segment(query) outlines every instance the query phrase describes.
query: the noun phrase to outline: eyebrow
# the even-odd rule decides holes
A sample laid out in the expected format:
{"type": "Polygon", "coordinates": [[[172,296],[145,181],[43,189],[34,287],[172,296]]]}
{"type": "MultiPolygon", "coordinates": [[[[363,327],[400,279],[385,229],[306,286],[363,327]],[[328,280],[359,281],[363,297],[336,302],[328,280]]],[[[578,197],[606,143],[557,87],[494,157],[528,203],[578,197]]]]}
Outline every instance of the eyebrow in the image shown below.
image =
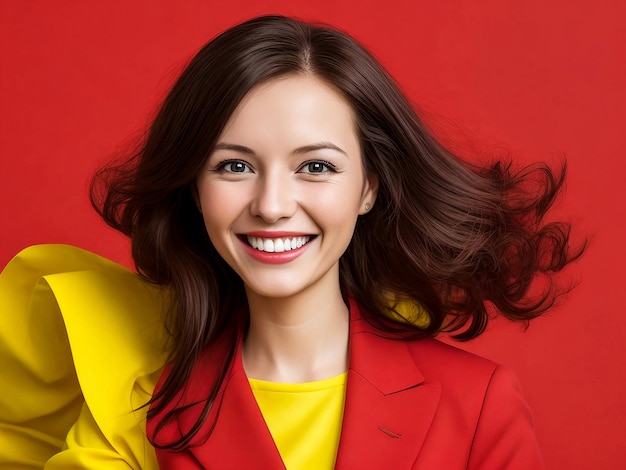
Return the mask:
{"type": "MultiPolygon", "coordinates": [[[[292,155],[299,155],[318,150],[328,149],[337,151],[348,157],[348,155],[345,151],[331,142],[320,142],[296,148],[292,151],[292,155]]],[[[252,155],[256,154],[253,150],[245,146],[236,144],[232,144],[225,142],[220,142],[215,145],[214,150],[230,150],[245,154],[252,155]]]]}

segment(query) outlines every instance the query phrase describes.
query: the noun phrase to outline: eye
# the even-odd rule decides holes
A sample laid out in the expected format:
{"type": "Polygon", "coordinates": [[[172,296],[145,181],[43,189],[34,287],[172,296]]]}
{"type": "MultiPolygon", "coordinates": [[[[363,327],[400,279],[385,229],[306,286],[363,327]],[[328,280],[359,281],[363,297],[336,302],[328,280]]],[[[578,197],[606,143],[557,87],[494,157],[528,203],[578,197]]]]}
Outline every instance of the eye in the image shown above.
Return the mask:
{"type": "Polygon", "coordinates": [[[229,161],[224,161],[219,164],[216,169],[218,171],[222,171],[228,173],[249,173],[252,171],[249,165],[242,161],[238,160],[227,160],[229,161]]]}
{"type": "Polygon", "coordinates": [[[301,166],[300,171],[307,174],[320,174],[328,172],[335,172],[336,168],[331,163],[323,161],[310,161],[305,163],[301,166]]]}

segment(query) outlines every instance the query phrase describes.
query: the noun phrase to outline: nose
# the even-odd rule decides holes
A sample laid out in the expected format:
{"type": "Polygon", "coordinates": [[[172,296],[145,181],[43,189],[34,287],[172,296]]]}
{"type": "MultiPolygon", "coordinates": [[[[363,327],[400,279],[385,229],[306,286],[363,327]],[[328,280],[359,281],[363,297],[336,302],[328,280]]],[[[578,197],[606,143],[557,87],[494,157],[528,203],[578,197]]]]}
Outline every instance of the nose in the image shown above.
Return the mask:
{"type": "Polygon", "coordinates": [[[262,218],[266,223],[274,223],[283,218],[288,218],[294,215],[297,208],[297,204],[295,194],[295,188],[289,174],[282,175],[276,172],[257,179],[256,192],[255,196],[251,202],[250,210],[253,216],[262,218]]]}

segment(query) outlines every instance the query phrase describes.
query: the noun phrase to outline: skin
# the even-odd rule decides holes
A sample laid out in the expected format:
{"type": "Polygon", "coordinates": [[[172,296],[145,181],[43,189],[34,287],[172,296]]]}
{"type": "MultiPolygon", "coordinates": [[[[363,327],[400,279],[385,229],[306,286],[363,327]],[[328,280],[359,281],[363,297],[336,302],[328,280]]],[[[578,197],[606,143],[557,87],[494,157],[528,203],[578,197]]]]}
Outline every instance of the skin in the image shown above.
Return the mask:
{"type": "Polygon", "coordinates": [[[197,181],[198,201],[210,239],[221,255],[244,281],[250,310],[250,328],[243,347],[244,368],[249,377],[279,382],[293,383],[319,380],[347,371],[348,332],[348,310],[340,293],[338,261],[350,242],[357,219],[373,205],[377,189],[377,178],[365,174],[352,108],[337,91],[319,79],[308,75],[296,75],[271,80],[253,89],[239,105],[227,124],[197,181]],[[274,265],[257,258],[247,245],[245,234],[260,232],[272,239],[271,232],[286,232],[310,236],[310,240],[293,260],[274,265]]]}

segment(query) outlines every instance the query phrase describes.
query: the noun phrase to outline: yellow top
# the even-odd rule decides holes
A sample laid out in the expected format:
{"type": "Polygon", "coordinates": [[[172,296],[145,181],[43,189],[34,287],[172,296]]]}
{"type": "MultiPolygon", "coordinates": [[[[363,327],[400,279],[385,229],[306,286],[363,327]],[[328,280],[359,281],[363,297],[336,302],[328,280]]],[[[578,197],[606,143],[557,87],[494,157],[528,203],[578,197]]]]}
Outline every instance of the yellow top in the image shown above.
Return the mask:
{"type": "Polygon", "coordinates": [[[334,377],[312,382],[289,384],[271,382],[255,379],[249,379],[255,397],[287,470],[298,469],[325,470],[334,468],[339,442],[345,399],[347,372],[334,377]]]}

